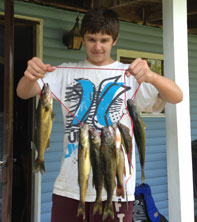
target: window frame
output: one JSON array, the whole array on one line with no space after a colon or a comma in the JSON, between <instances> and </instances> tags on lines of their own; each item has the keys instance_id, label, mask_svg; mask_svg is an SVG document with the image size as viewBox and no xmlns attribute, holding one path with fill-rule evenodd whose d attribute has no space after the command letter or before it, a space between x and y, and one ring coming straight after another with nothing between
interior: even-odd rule
<instances>
[{"instance_id":1,"label":"window frame","mask_svg":"<svg viewBox=\"0 0 197 222\"><path fill-rule=\"evenodd\" d=\"M164 57L163 54L152 53L148 52L136 51L133 50L117 49L117 60L120 62L122 62L121 59L122 58L134 59L139 58L155 60L161 60L163 64ZM146 112L140 113L141 117L165 117L165 108L161 113L157 114L151 113ZM162 65L161 69L162 67L161 75L164 75L163 65Z\"/></svg>"}]
</instances>

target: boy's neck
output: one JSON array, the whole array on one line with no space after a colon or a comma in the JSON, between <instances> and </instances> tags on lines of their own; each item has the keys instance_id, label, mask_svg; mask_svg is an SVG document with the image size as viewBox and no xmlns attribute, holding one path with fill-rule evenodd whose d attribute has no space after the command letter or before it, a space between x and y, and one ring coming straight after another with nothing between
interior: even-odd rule
<instances>
[{"instance_id":1,"label":"boy's neck","mask_svg":"<svg viewBox=\"0 0 197 222\"><path fill-rule=\"evenodd\" d=\"M110 58L106 61L107 60L100 62L95 62L88 58L87 57L87 61L93 65L100 66L102 66L109 65L115 62L112 58Z\"/></svg>"}]
</instances>

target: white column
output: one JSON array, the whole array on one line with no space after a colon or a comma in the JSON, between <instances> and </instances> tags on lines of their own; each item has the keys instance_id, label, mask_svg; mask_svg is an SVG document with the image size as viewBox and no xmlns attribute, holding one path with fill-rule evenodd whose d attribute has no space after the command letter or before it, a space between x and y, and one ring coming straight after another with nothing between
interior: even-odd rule
<instances>
[{"instance_id":1,"label":"white column","mask_svg":"<svg viewBox=\"0 0 197 222\"><path fill-rule=\"evenodd\" d=\"M190 111L189 96L188 56L187 22L187 0L163 0L163 35L164 57L164 75L169 78L174 80L179 86L182 89L184 98L182 102L176 105L168 104L166 107L166 128L167 150L168 183L169 213L169 222L194 222L194 211L193 188L192 168L191 149Z\"/></svg>"}]
</instances>

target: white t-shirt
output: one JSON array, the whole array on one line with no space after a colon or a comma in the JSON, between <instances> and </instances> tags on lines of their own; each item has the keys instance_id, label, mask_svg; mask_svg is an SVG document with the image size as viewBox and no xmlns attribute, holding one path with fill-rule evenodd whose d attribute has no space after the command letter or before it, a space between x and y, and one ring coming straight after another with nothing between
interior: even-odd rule
<instances>
[{"instance_id":1,"label":"white t-shirt","mask_svg":"<svg viewBox=\"0 0 197 222\"><path fill-rule=\"evenodd\" d=\"M80 126L79 121L88 123L90 126L100 130L103 126L110 125L115 122L119 121L124 111L125 114L125 98L128 99L132 97L138 86L137 82L133 76L128 78L124 76L125 71L128 67L128 64L124 64L117 61L111 64L103 66L94 66L86 60L78 63L65 63L63 64L53 72L45 74L44 83L49 83L51 90L54 94L64 105L62 105L62 110L64 122L64 151L61 168L60 172L55 182L53 191L55 194L79 200L78 169L78 135ZM142 83L137 93L135 101L136 104L140 110L151 112L154 105L157 99L158 91L150 84L146 83ZM133 172L131 178L129 174L129 167L127 157L125 160L126 172L125 181L130 178L126 184L127 188L128 201L134 200L135 184L136 179L135 160L135 149L133 149L132 158ZM92 170L91 172L86 197L86 201L95 201L96 191L92 185ZM131 125L131 121L127 113L123 117L120 122L132 129ZM113 202L121 199L116 196L116 188L114 191ZM106 201L107 197L104 187L102 199ZM163 109L163 105L157 105L157 111L161 111ZM38 81L42 89L43 84L42 80L38 80ZM122 201L126 201L126 194L125 199L121 198ZM134 137L133 139L133 148L134 146ZM75 118L71 115L74 114Z\"/></svg>"}]
</instances>

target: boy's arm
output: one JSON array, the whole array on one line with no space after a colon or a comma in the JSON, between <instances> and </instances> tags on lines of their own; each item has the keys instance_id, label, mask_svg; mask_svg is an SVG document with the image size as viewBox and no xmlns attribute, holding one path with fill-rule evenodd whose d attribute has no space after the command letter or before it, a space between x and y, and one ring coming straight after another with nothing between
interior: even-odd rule
<instances>
[{"instance_id":1,"label":"boy's arm","mask_svg":"<svg viewBox=\"0 0 197 222\"><path fill-rule=\"evenodd\" d=\"M48 64L44 64L39 58L35 57L28 61L28 65L26 71L25 69L24 75L20 80L17 86L17 87L16 91L18 96L23 99L27 99L35 96L39 94L41 89L37 81L39 78L43 78L46 72L50 72L55 70L55 67L53 67Z\"/></svg>"},{"instance_id":2,"label":"boy's arm","mask_svg":"<svg viewBox=\"0 0 197 222\"><path fill-rule=\"evenodd\" d=\"M131 63L126 73L127 76L133 75L135 77L139 84L143 82L146 82L150 83L156 87L159 92L159 97L165 101L171 103L175 104L181 102L183 98L183 95L181 89L177 86L175 82L150 70L146 60L141 60L143 59L138 58Z\"/></svg>"}]
</instances>

